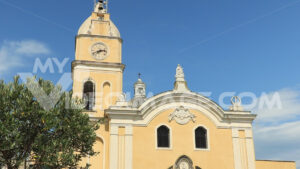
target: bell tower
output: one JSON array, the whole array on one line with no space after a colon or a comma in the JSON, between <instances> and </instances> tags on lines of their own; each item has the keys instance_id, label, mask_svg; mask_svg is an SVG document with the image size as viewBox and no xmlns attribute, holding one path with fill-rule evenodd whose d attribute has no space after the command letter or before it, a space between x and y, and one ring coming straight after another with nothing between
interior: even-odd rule
<instances>
[{"instance_id":1,"label":"bell tower","mask_svg":"<svg viewBox=\"0 0 300 169\"><path fill-rule=\"evenodd\" d=\"M110 18L110 15L107 11L107 1L99 0L95 5L94 10L91 15L84 22L81 26L76 37L75 55L75 59L72 63L73 91L75 95L84 100L86 106L85 108L90 115L94 117L104 117L104 110L108 108L111 105L115 103L118 97L122 92L122 87L123 71L125 67L122 63L122 40L119 31Z\"/></svg>"}]
</instances>

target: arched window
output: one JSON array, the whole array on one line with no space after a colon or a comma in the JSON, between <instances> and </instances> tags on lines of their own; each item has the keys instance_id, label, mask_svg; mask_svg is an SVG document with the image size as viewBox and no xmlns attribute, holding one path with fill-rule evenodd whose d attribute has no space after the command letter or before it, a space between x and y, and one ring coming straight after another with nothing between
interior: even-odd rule
<instances>
[{"instance_id":1,"label":"arched window","mask_svg":"<svg viewBox=\"0 0 300 169\"><path fill-rule=\"evenodd\" d=\"M168 127L163 125L161 126L157 129L157 147L162 148L169 148L170 146L170 131Z\"/></svg>"},{"instance_id":2,"label":"arched window","mask_svg":"<svg viewBox=\"0 0 300 169\"><path fill-rule=\"evenodd\" d=\"M88 110L92 110L95 104L95 90L94 83L90 81L88 81L84 83L83 96L83 97L85 104L85 109Z\"/></svg>"},{"instance_id":3,"label":"arched window","mask_svg":"<svg viewBox=\"0 0 300 169\"><path fill-rule=\"evenodd\" d=\"M196 166L195 169L202 169L200 167Z\"/></svg>"},{"instance_id":4,"label":"arched window","mask_svg":"<svg viewBox=\"0 0 300 169\"><path fill-rule=\"evenodd\" d=\"M195 144L196 148L202 149L206 149L207 147L207 131L206 129L202 127L198 127L195 131Z\"/></svg>"}]
</instances>

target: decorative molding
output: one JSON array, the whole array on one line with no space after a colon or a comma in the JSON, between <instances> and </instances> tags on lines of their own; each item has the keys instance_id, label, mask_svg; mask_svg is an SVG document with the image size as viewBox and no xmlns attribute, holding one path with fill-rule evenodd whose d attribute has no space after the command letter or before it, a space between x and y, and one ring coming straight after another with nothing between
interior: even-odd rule
<instances>
[{"instance_id":1,"label":"decorative molding","mask_svg":"<svg viewBox=\"0 0 300 169\"><path fill-rule=\"evenodd\" d=\"M250 169L254 169L256 168L255 161L256 157L255 159L254 145L253 140L253 136L252 129L245 129L246 143L247 150L248 164L248 168Z\"/></svg>"},{"instance_id":2,"label":"decorative molding","mask_svg":"<svg viewBox=\"0 0 300 169\"><path fill-rule=\"evenodd\" d=\"M75 67L79 66L83 66L94 67L98 69L102 69L106 70L104 68L110 69L110 70L114 68L114 69L124 71L125 67L125 65L121 63L117 63L103 62L88 61L84 60L74 60L72 63L72 71L73 71Z\"/></svg>"},{"instance_id":3,"label":"decorative molding","mask_svg":"<svg viewBox=\"0 0 300 169\"><path fill-rule=\"evenodd\" d=\"M241 128L236 127L238 128L232 128L232 133L233 147L234 157L235 169L239 169L242 168L243 163L242 162L243 160L247 161L247 168L250 169L254 169L256 168L255 163L255 159L254 146L252 132L252 127L250 128L239 127ZM246 157L243 157L241 151L243 145L241 145L240 140L243 139L244 139L245 143L245 148L244 146L246 153ZM239 130L244 130L245 132L245 138L241 138L239 134Z\"/></svg>"},{"instance_id":4,"label":"decorative molding","mask_svg":"<svg viewBox=\"0 0 300 169\"><path fill-rule=\"evenodd\" d=\"M183 69L180 65L179 63L176 70L176 76L175 74L176 81L185 81L184 77L185 77Z\"/></svg>"},{"instance_id":5,"label":"decorative molding","mask_svg":"<svg viewBox=\"0 0 300 169\"><path fill-rule=\"evenodd\" d=\"M124 107L120 106L112 106L104 112L109 116L111 120L111 124L131 124L135 126L146 126L158 115L162 112L169 109L173 109L182 106L190 110L192 109L200 112L208 118L215 124L217 128L251 128L253 120L255 119L256 115L246 111L240 112L225 111L218 105L214 102L208 98L196 93L191 92L189 93L180 93L173 91L168 91L155 96L148 99L138 108L134 108L129 106Z\"/></svg>"},{"instance_id":6,"label":"decorative molding","mask_svg":"<svg viewBox=\"0 0 300 169\"><path fill-rule=\"evenodd\" d=\"M185 125L186 124L190 121L191 121L195 122L195 118L196 116L194 114L190 113L190 111L182 106L181 106L174 111L174 112L169 115L169 122L171 122L174 118L176 122L181 125Z\"/></svg>"},{"instance_id":7,"label":"decorative molding","mask_svg":"<svg viewBox=\"0 0 300 169\"><path fill-rule=\"evenodd\" d=\"M176 75L175 76L176 80L174 86L174 91L179 92L183 92L188 93L191 91L188 88L187 84L184 78L184 72L182 67L178 64L176 71Z\"/></svg>"},{"instance_id":8,"label":"decorative molding","mask_svg":"<svg viewBox=\"0 0 300 169\"><path fill-rule=\"evenodd\" d=\"M110 153L109 157L110 155L109 161L110 159L110 169L118 169L118 155L119 145L118 147L119 142L118 133L118 127L120 126L112 124L110 127L110 152L108 153Z\"/></svg>"},{"instance_id":9,"label":"decorative molding","mask_svg":"<svg viewBox=\"0 0 300 169\"><path fill-rule=\"evenodd\" d=\"M241 153L240 149L239 136L238 128L233 128L232 131L232 140L233 146L234 162L234 169L240 169L242 168L241 159Z\"/></svg>"},{"instance_id":10,"label":"decorative molding","mask_svg":"<svg viewBox=\"0 0 300 169\"><path fill-rule=\"evenodd\" d=\"M119 40L122 44L123 40L123 39L119 37L115 36L108 36L96 35L84 34L80 34L76 36L76 39L84 37L93 38L99 38L110 39L114 39Z\"/></svg>"},{"instance_id":11,"label":"decorative molding","mask_svg":"<svg viewBox=\"0 0 300 169\"><path fill-rule=\"evenodd\" d=\"M109 154L110 160L110 169L119 169L120 167L126 169L132 169L133 163L133 129L132 125L124 124L111 124L110 129L110 150ZM123 136L119 135L119 127L125 127L125 135ZM120 138L121 136L123 140L121 142L122 145L120 147Z\"/></svg>"},{"instance_id":12,"label":"decorative molding","mask_svg":"<svg viewBox=\"0 0 300 169\"><path fill-rule=\"evenodd\" d=\"M125 128L125 169L132 169L133 163L133 129L132 125L126 125Z\"/></svg>"},{"instance_id":13,"label":"decorative molding","mask_svg":"<svg viewBox=\"0 0 300 169\"><path fill-rule=\"evenodd\" d=\"M175 169L193 169L193 164L192 160L188 157L184 155L182 156L177 160L175 165Z\"/></svg>"},{"instance_id":14,"label":"decorative molding","mask_svg":"<svg viewBox=\"0 0 300 169\"><path fill-rule=\"evenodd\" d=\"M236 96L233 96L231 99L232 107L231 105L229 109L232 111L243 111L242 103L240 97Z\"/></svg>"}]
</instances>

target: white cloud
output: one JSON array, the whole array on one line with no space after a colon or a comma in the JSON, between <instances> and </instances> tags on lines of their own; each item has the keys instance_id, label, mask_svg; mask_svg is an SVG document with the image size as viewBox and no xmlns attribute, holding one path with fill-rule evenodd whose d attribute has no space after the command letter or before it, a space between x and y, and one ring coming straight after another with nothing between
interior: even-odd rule
<instances>
[{"instance_id":1,"label":"white cloud","mask_svg":"<svg viewBox=\"0 0 300 169\"><path fill-rule=\"evenodd\" d=\"M0 47L0 74L2 74L16 67L19 67L24 66L28 58L37 56L41 57L50 53L50 51L48 47L43 43L38 41L32 40L25 40L21 41L4 41L2 45Z\"/></svg>"},{"instance_id":2,"label":"white cloud","mask_svg":"<svg viewBox=\"0 0 300 169\"><path fill-rule=\"evenodd\" d=\"M253 111L258 113L258 117L257 121L261 122L265 122L274 123L282 122L293 119L300 115L300 90L294 89L290 89L286 88L279 91L269 93L265 96L271 100L277 95L275 94L279 95L279 102L281 103L275 102L273 103L277 103L272 106L273 107L269 107L266 105L262 105L262 108L257 108ZM262 99L262 96L261 98L258 99Z\"/></svg>"},{"instance_id":3,"label":"white cloud","mask_svg":"<svg viewBox=\"0 0 300 169\"><path fill-rule=\"evenodd\" d=\"M258 115L257 119L254 124L254 137L256 152L257 159L284 160L288 160L297 161L297 165L298 169L300 169L300 116L300 89L291 89L286 88L276 92L272 92L267 94L269 98L273 97L275 93L279 94L282 107L274 105L273 107L269 108L266 106L260 109L258 108L252 111Z\"/></svg>"}]
</instances>

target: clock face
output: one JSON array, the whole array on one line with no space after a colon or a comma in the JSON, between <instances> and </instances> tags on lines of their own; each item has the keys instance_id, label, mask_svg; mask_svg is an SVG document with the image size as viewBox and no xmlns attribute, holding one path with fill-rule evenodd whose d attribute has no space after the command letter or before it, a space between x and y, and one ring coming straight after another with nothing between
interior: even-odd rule
<instances>
[{"instance_id":1,"label":"clock face","mask_svg":"<svg viewBox=\"0 0 300 169\"><path fill-rule=\"evenodd\" d=\"M98 42L100 43L94 43L96 44L92 45L91 49L91 53L94 58L98 60L102 60L106 58L108 55L108 48L104 43Z\"/></svg>"}]
</instances>

